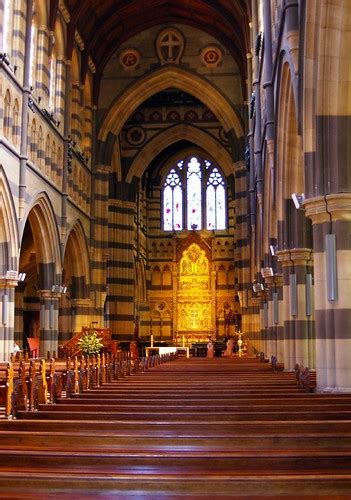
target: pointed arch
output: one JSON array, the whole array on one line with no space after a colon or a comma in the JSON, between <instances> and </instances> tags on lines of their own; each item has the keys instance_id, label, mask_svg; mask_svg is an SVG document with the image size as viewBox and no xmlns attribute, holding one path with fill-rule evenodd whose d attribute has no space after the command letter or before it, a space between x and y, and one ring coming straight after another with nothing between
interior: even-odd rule
<instances>
[{"instance_id":1,"label":"pointed arch","mask_svg":"<svg viewBox=\"0 0 351 500\"><path fill-rule=\"evenodd\" d=\"M181 140L186 140L193 143L207 152L214 158L216 158L216 162L221 165L223 171L227 176L233 173L233 161L228 151L223 146L223 145L212 136L206 132L198 128L188 124L180 124L169 128L153 137L137 155L132 164L125 181L131 183L134 176L141 178L145 170L153 159L167 147Z\"/></svg>"},{"instance_id":2,"label":"pointed arch","mask_svg":"<svg viewBox=\"0 0 351 500\"><path fill-rule=\"evenodd\" d=\"M44 284L47 286L51 285L50 280L56 280L61 274L62 265L61 250L59 232L56 216L50 200L46 193L41 192L33 199L32 203L27 210L27 216L24 218L23 231L25 226L25 222L28 220L31 226L35 245L38 257L38 263L43 265L50 264L53 276L47 274L47 280Z\"/></svg>"},{"instance_id":3,"label":"pointed arch","mask_svg":"<svg viewBox=\"0 0 351 500\"><path fill-rule=\"evenodd\" d=\"M88 244L82 224L80 220L76 220L72 225L67 235L63 253L64 257L63 261L65 262L68 256L73 271L72 275L76 277L84 277L86 285L90 285L90 265Z\"/></svg>"},{"instance_id":4,"label":"pointed arch","mask_svg":"<svg viewBox=\"0 0 351 500\"><path fill-rule=\"evenodd\" d=\"M121 95L115 99L103 121L99 136L100 141L105 141L110 132L117 136L121 130L124 124L133 111L147 99L156 93L174 86L200 99L218 118L226 132L233 130L237 138L242 137L244 133L242 124L231 104L223 94L212 84L195 74L180 68L171 66L169 67L164 67L156 71L132 85Z\"/></svg>"},{"instance_id":5,"label":"pointed arch","mask_svg":"<svg viewBox=\"0 0 351 500\"><path fill-rule=\"evenodd\" d=\"M276 193L275 197L277 204L277 216L278 220L284 220L284 200L291 199L291 192L304 192L304 172L303 167L302 144L301 138L298 134L297 117L295 97L293 89L290 66L287 61L283 59L281 67L280 90L278 105L277 122L277 135L276 142L277 146L276 165L277 165L276 184L275 189Z\"/></svg>"},{"instance_id":6,"label":"pointed arch","mask_svg":"<svg viewBox=\"0 0 351 500\"><path fill-rule=\"evenodd\" d=\"M10 187L3 168L0 164L0 275L4 275L7 270L17 270L18 266L19 250L19 236L17 222L16 211Z\"/></svg>"}]
</instances>

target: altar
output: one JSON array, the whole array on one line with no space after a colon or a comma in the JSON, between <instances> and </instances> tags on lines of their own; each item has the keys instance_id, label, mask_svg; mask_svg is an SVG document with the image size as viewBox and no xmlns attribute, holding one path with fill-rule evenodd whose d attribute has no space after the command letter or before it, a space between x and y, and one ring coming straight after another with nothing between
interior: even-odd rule
<instances>
[{"instance_id":1,"label":"altar","mask_svg":"<svg viewBox=\"0 0 351 500\"><path fill-rule=\"evenodd\" d=\"M153 347L149 346L145 348L146 356L148 358L150 354L150 351L158 351L159 355L181 352L185 352L188 359L190 355L189 348L190 347L182 346L157 346Z\"/></svg>"}]
</instances>

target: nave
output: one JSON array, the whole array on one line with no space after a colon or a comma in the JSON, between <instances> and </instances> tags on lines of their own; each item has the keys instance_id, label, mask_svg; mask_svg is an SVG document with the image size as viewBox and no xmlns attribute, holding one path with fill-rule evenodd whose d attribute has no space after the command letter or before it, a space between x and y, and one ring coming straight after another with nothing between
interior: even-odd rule
<instances>
[{"instance_id":1,"label":"nave","mask_svg":"<svg viewBox=\"0 0 351 500\"><path fill-rule=\"evenodd\" d=\"M107 498L135 495L144 498L154 498L158 496L193 497L306 495L313 496L347 495L351 490L351 395L306 393L297 387L294 372L273 372L270 365L255 358L179 358L155 367L83 392L69 399L61 397L56 404L40 405L37 412L20 411L16 420L0 420L0 496L8 498L71 498L95 496Z\"/></svg>"}]
</instances>

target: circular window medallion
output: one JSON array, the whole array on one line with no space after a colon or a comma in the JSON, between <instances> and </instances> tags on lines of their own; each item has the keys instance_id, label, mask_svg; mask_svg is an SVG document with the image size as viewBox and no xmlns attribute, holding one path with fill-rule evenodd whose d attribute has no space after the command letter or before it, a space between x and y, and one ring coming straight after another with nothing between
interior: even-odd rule
<instances>
[{"instance_id":1,"label":"circular window medallion","mask_svg":"<svg viewBox=\"0 0 351 500\"><path fill-rule=\"evenodd\" d=\"M204 48L201 53L201 58L202 62L205 66L209 68L213 68L218 66L222 60L222 51L217 47L213 46L209 46L209 47Z\"/></svg>"},{"instance_id":2,"label":"circular window medallion","mask_svg":"<svg viewBox=\"0 0 351 500\"><path fill-rule=\"evenodd\" d=\"M140 62L140 55L138 51L134 49L128 48L124 50L123 50L121 54L120 53L119 61L121 65L124 70L132 70L136 68Z\"/></svg>"},{"instance_id":3,"label":"circular window medallion","mask_svg":"<svg viewBox=\"0 0 351 500\"><path fill-rule=\"evenodd\" d=\"M126 133L126 139L129 144L133 146L138 146L142 144L144 142L146 138L146 134L145 130L141 127L140 126L136 126L128 129Z\"/></svg>"}]
</instances>

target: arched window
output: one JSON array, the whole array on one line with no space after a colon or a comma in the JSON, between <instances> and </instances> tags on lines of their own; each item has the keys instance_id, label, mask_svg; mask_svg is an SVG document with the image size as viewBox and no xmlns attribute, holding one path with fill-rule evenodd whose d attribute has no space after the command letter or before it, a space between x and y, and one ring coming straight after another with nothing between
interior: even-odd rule
<instances>
[{"instance_id":1,"label":"arched window","mask_svg":"<svg viewBox=\"0 0 351 500\"><path fill-rule=\"evenodd\" d=\"M20 135L19 120L19 104L17 99L16 98L14 103L13 110L13 115L12 130L12 134L13 144L18 147Z\"/></svg>"},{"instance_id":2,"label":"arched window","mask_svg":"<svg viewBox=\"0 0 351 500\"><path fill-rule=\"evenodd\" d=\"M183 230L183 205L182 200L183 202L182 184L179 176L173 168L167 176L164 186L163 196L164 230Z\"/></svg>"},{"instance_id":3,"label":"arched window","mask_svg":"<svg viewBox=\"0 0 351 500\"><path fill-rule=\"evenodd\" d=\"M200 230L204 228L211 230L222 230L227 228L226 216L226 185L219 168L210 161L199 157L192 156L180 161L169 170L164 180L162 197L163 205L163 227L164 231L182 230L186 228L190 230Z\"/></svg>"},{"instance_id":4,"label":"arched window","mask_svg":"<svg viewBox=\"0 0 351 500\"><path fill-rule=\"evenodd\" d=\"M206 213L207 229L225 229L226 225L225 196L224 181L222 176L219 172L217 167L214 167L207 181L206 198Z\"/></svg>"},{"instance_id":5,"label":"arched window","mask_svg":"<svg viewBox=\"0 0 351 500\"><path fill-rule=\"evenodd\" d=\"M30 158L33 163L35 163L36 159L37 144L37 140L36 123L34 118L32 121L31 127L30 140Z\"/></svg>"},{"instance_id":6,"label":"arched window","mask_svg":"<svg viewBox=\"0 0 351 500\"><path fill-rule=\"evenodd\" d=\"M202 212L201 208L202 196L202 172L200 163L196 157L192 157L187 166L187 229L202 229Z\"/></svg>"},{"instance_id":7,"label":"arched window","mask_svg":"<svg viewBox=\"0 0 351 500\"><path fill-rule=\"evenodd\" d=\"M41 169L43 166L44 155L43 136L42 129L43 128L39 127L38 136L38 140L37 159L38 165Z\"/></svg>"},{"instance_id":8,"label":"arched window","mask_svg":"<svg viewBox=\"0 0 351 500\"><path fill-rule=\"evenodd\" d=\"M5 94L4 105L4 136L8 139L10 139L11 133L11 96L9 91L8 88Z\"/></svg>"}]
</instances>

